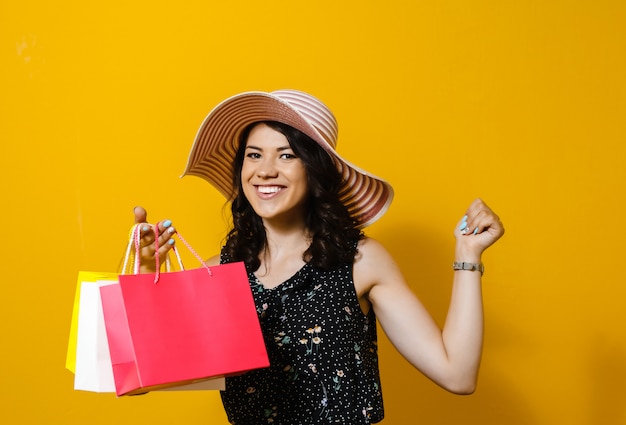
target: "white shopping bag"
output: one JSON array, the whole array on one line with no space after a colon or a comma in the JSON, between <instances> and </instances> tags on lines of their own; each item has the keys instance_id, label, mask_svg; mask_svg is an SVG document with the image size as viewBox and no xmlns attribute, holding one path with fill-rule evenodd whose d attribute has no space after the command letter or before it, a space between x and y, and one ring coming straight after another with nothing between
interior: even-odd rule
<instances>
[{"instance_id":1,"label":"white shopping bag","mask_svg":"<svg viewBox=\"0 0 626 425\"><path fill-rule=\"evenodd\" d=\"M116 283L118 281L81 281L78 319L74 389L95 392L115 392L115 385L112 368L100 295L100 286L104 284Z\"/></svg>"}]
</instances>

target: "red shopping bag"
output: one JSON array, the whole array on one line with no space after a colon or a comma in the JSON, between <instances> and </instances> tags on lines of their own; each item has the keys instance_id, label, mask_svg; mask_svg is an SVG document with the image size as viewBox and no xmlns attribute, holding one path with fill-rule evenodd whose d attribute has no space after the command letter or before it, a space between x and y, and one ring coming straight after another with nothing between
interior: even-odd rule
<instances>
[{"instance_id":1,"label":"red shopping bag","mask_svg":"<svg viewBox=\"0 0 626 425\"><path fill-rule=\"evenodd\" d=\"M119 283L100 287L105 323L117 395L131 395L172 386L181 385L270 366L245 268L242 262L210 267L165 273L149 274L119 275Z\"/></svg>"}]
</instances>

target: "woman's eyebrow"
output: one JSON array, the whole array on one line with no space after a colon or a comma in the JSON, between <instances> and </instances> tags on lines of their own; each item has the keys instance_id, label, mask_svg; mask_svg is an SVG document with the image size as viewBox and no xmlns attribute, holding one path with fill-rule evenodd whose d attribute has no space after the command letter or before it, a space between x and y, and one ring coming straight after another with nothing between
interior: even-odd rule
<instances>
[{"instance_id":1,"label":"woman's eyebrow","mask_svg":"<svg viewBox=\"0 0 626 425\"><path fill-rule=\"evenodd\" d=\"M291 150L292 149L290 145L286 145L284 146L280 146L276 148L276 152L277 151ZM260 151L264 150L260 147L253 145L248 145L247 144L246 149L251 149L259 151Z\"/></svg>"}]
</instances>

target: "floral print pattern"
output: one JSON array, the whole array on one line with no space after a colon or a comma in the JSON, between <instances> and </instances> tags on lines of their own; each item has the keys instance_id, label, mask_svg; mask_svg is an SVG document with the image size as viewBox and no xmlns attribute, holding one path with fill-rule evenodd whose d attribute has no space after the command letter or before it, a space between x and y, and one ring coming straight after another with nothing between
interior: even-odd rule
<instances>
[{"instance_id":1,"label":"floral print pattern","mask_svg":"<svg viewBox=\"0 0 626 425\"><path fill-rule=\"evenodd\" d=\"M360 309L352 278L352 265L348 264L331 271L319 270L307 264L292 277L275 288L266 289L250 270L249 279L270 360L270 367L253 371L226 379L226 391L222 391L222 400L230 423L234 425L250 425L271 424L275 425L340 424L360 425L379 422L384 415L378 365L376 319L372 309L366 316ZM222 264L230 261L222 252Z\"/></svg>"}]
</instances>

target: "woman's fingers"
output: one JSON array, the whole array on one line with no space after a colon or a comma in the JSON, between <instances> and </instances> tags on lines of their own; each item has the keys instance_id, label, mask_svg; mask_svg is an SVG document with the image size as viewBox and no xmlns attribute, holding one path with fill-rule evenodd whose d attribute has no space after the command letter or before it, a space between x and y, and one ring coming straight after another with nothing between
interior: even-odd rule
<instances>
[{"instance_id":1,"label":"woman's fingers","mask_svg":"<svg viewBox=\"0 0 626 425\"><path fill-rule=\"evenodd\" d=\"M480 199L475 199L467 210L465 218L466 224L463 234L478 234L489 228L493 227L499 229L502 227L498 216Z\"/></svg>"},{"instance_id":2,"label":"woman's fingers","mask_svg":"<svg viewBox=\"0 0 626 425\"><path fill-rule=\"evenodd\" d=\"M135 221L133 221L137 224L139 223L143 223L147 222L147 214L146 210L142 207L137 205L134 209Z\"/></svg>"},{"instance_id":3,"label":"woman's fingers","mask_svg":"<svg viewBox=\"0 0 626 425\"><path fill-rule=\"evenodd\" d=\"M139 224L140 246L140 269L144 272L154 272L156 268L156 259L155 255L158 255L160 265L165 261L168 251L171 249L175 242L172 237L176 231L170 219L159 222L155 225L147 223L147 211L142 207L138 206L133 209L135 219L135 223ZM158 233L158 242L155 238Z\"/></svg>"},{"instance_id":4,"label":"woman's fingers","mask_svg":"<svg viewBox=\"0 0 626 425\"><path fill-rule=\"evenodd\" d=\"M480 199L476 199L467 210L465 215L457 227L457 234L462 237L468 237L472 236L476 237L477 246L484 249L493 243L503 235L504 229L498 216Z\"/></svg>"},{"instance_id":5,"label":"woman's fingers","mask_svg":"<svg viewBox=\"0 0 626 425\"><path fill-rule=\"evenodd\" d=\"M159 253L163 255L170 249L175 242L172 237L176 231L173 225L172 226L172 221L168 219L161 222L157 223L159 236L158 240L159 248Z\"/></svg>"}]
</instances>

